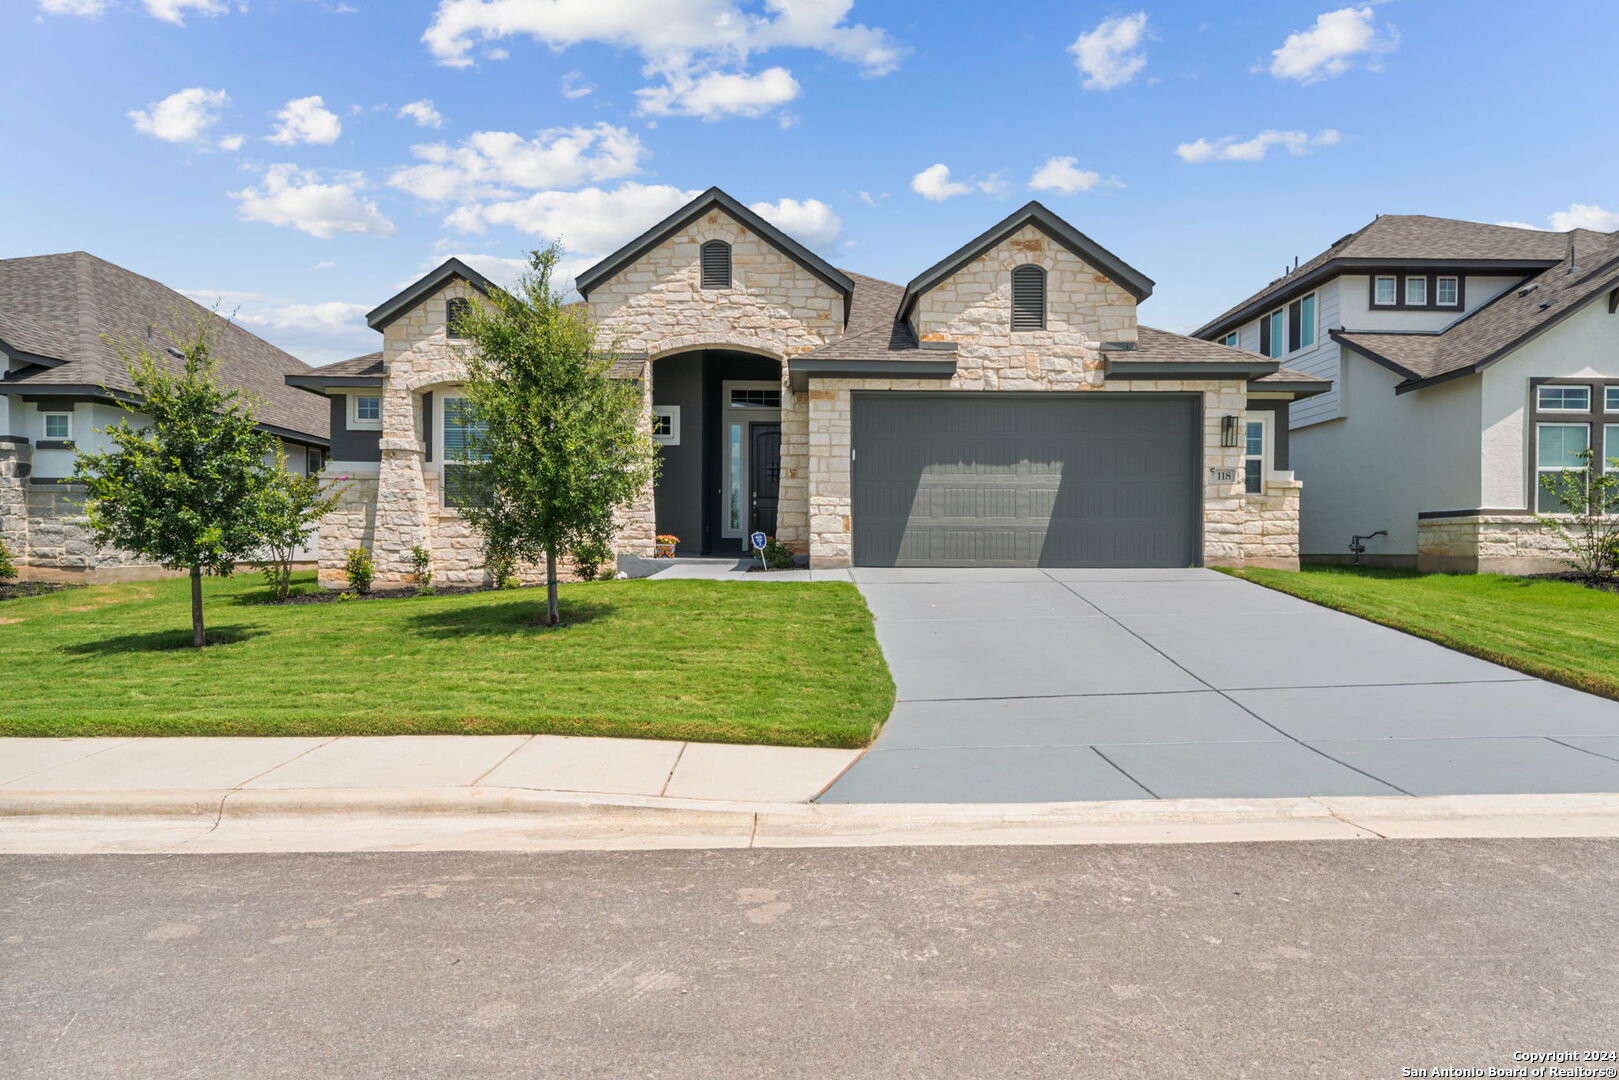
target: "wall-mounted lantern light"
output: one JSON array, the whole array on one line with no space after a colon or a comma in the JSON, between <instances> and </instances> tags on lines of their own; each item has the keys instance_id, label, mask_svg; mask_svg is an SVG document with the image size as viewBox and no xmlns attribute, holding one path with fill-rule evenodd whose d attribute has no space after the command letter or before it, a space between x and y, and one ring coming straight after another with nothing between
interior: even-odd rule
<instances>
[{"instance_id":1,"label":"wall-mounted lantern light","mask_svg":"<svg viewBox=\"0 0 1619 1080\"><path fill-rule=\"evenodd\" d=\"M1227 415L1222 417L1221 430L1221 443L1222 447L1230 448L1239 446L1240 418L1236 415Z\"/></svg>"}]
</instances>

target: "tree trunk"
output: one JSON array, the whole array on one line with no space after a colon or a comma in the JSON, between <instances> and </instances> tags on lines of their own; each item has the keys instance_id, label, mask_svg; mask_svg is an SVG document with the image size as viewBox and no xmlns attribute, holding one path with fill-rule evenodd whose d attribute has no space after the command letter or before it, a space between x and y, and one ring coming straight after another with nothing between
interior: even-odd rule
<instances>
[{"instance_id":1,"label":"tree trunk","mask_svg":"<svg viewBox=\"0 0 1619 1080\"><path fill-rule=\"evenodd\" d=\"M205 645L202 592L202 579L201 568L193 566L190 571L191 589L192 624L193 646L199 648Z\"/></svg>"},{"instance_id":2,"label":"tree trunk","mask_svg":"<svg viewBox=\"0 0 1619 1080\"><path fill-rule=\"evenodd\" d=\"M556 565L556 556L554 548L547 548L546 553L547 581L547 596L548 610L546 626L560 626L560 618L558 596L558 585Z\"/></svg>"}]
</instances>

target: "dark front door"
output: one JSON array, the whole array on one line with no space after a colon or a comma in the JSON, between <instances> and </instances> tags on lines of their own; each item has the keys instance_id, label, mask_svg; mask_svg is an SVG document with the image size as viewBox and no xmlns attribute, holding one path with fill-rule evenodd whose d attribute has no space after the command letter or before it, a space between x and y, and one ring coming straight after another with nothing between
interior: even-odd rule
<instances>
[{"instance_id":1,"label":"dark front door","mask_svg":"<svg viewBox=\"0 0 1619 1080\"><path fill-rule=\"evenodd\" d=\"M776 536L779 488L781 431L779 423L756 422L749 425L750 436L749 459L750 518L749 531L761 531L772 537Z\"/></svg>"}]
</instances>

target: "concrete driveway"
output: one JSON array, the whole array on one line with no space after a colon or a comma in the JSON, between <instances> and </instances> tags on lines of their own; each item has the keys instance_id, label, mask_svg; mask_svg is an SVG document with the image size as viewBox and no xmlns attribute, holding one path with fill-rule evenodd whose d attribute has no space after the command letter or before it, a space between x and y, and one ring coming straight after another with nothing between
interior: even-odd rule
<instances>
[{"instance_id":1,"label":"concrete driveway","mask_svg":"<svg viewBox=\"0 0 1619 1080\"><path fill-rule=\"evenodd\" d=\"M1619 703L1560 687L1386 628L1207 570L857 569L851 572L876 617L877 634L897 684L899 702L873 748L820 798L825 802L1021 802L1150 798L1619 792Z\"/></svg>"}]
</instances>

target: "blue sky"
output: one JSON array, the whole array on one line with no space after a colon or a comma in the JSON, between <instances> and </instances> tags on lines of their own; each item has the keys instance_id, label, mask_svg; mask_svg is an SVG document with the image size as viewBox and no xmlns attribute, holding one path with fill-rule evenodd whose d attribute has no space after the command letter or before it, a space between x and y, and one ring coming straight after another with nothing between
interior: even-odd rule
<instances>
[{"instance_id":1,"label":"blue sky","mask_svg":"<svg viewBox=\"0 0 1619 1080\"><path fill-rule=\"evenodd\" d=\"M314 364L375 349L362 313L450 253L498 275L560 230L580 268L664 215L688 193L718 184L849 269L902 283L1033 196L1159 282L1141 314L1145 323L1184 332L1382 211L1559 227L1619 228L1619 147L1607 112L1619 89L1613 53L1619 6L1599 0L1532 5L1484 0L1099 4L770 0L3 0L0 16L11 93L0 100L0 129L14 156L0 176L0 257L84 249L202 298L220 296L248 327Z\"/></svg>"}]
</instances>

